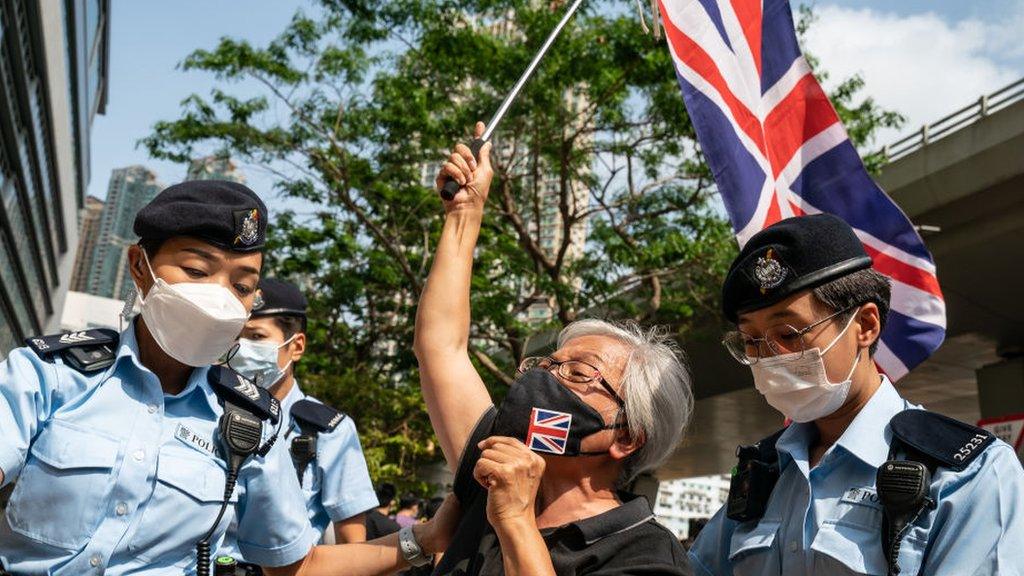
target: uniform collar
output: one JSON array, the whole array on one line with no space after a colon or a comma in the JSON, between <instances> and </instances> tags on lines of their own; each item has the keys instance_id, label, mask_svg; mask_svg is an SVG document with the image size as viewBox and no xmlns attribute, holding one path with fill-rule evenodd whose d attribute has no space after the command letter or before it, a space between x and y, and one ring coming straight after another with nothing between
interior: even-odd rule
<instances>
[{"instance_id":1,"label":"uniform collar","mask_svg":"<svg viewBox=\"0 0 1024 576\"><path fill-rule=\"evenodd\" d=\"M291 417L291 407L297 402L307 397L301 390L296 379L290 391L281 402L281 411L286 424L290 425L286 428L289 434L293 432L299 433L299 427Z\"/></svg>"},{"instance_id":2,"label":"uniform collar","mask_svg":"<svg viewBox=\"0 0 1024 576\"><path fill-rule=\"evenodd\" d=\"M284 413L288 413L292 405L293 405L300 400L306 397L306 396L301 390L296 379L293 384L292 388L281 402L281 408Z\"/></svg>"},{"instance_id":3,"label":"uniform collar","mask_svg":"<svg viewBox=\"0 0 1024 576\"><path fill-rule=\"evenodd\" d=\"M654 518L654 515L646 498L630 494L620 493L619 497L624 501L621 505L611 510L595 516L574 522L570 525L576 527L584 537L585 542L588 546L608 536L625 531L638 526Z\"/></svg>"},{"instance_id":4,"label":"uniform collar","mask_svg":"<svg viewBox=\"0 0 1024 576\"><path fill-rule=\"evenodd\" d=\"M144 373L153 374L151 370L142 365L139 358L138 343L136 333L138 316L129 323L129 324L120 334L119 344L114 364L108 369L110 374L123 362L129 362L136 368ZM216 414L217 411L215 407L218 401L211 388L206 384L209 367L199 367L192 370L184 389L177 394L164 396L175 399L184 398L193 393L197 388L201 388L212 411Z\"/></svg>"},{"instance_id":5,"label":"uniform collar","mask_svg":"<svg viewBox=\"0 0 1024 576\"><path fill-rule=\"evenodd\" d=\"M889 379L883 375L881 384L868 402L855 417L836 443L834 449L841 449L851 454L869 466L876 468L887 460L891 436L888 424L894 415L912 406L900 396ZM809 446L818 434L813 422L793 424L783 433L776 444L778 451L806 467Z\"/></svg>"},{"instance_id":6,"label":"uniform collar","mask_svg":"<svg viewBox=\"0 0 1024 576\"><path fill-rule=\"evenodd\" d=\"M881 385L861 411L857 415L839 439L837 445L873 468L880 466L888 459L888 453L892 435L888 425L894 415L912 406L903 399L886 376L882 376ZM884 439L883 443L878 441Z\"/></svg>"},{"instance_id":7,"label":"uniform collar","mask_svg":"<svg viewBox=\"0 0 1024 576\"><path fill-rule=\"evenodd\" d=\"M149 371L141 363L139 356L138 343L136 335L136 318L129 322L127 327L120 333L119 343L114 364L112 368L123 361L129 361L139 369L145 371Z\"/></svg>"}]
</instances>

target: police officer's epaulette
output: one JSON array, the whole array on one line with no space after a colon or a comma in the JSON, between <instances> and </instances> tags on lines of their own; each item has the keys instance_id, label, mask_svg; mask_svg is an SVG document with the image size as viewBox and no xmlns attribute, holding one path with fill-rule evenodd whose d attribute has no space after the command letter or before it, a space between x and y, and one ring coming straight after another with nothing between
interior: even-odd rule
<instances>
[{"instance_id":1,"label":"police officer's epaulette","mask_svg":"<svg viewBox=\"0 0 1024 576\"><path fill-rule=\"evenodd\" d=\"M923 456L932 464L958 471L962 470L994 441L995 437L988 431L940 414L924 410L909 409L899 413L890 420L890 428L893 434L894 449L900 444L911 452L910 456Z\"/></svg>"},{"instance_id":2,"label":"police officer's epaulette","mask_svg":"<svg viewBox=\"0 0 1024 576\"><path fill-rule=\"evenodd\" d=\"M296 402L292 407L290 411L291 416L297 421L300 427L304 432L329 433L336 429L346 416L345 414L328 405L308 399L303 399Z\"/></svg>"},{"instance_id":3,"label":"police officer's epaulette","mask_svg":"<svg viewBox=\"0 0 1024 576\"><path fill-rule=\"evenodd\" d=\"M46 336L36 336L26 339L25 344L44 360L50 360L59 355L67 365L83 373L94 372L108 367L115 361L119 333L110 329L92 329Z\"/></svg>"},{"instance_id":4,"label":"police officer's epaulette","mask_svg":"<svg viewBox=\"0 0 1024 576\"><path fill-rule=\"evenodd\" d=\"M225 366L212 366L208 372L208 382L215 393L222 402L227 402L251 412L258 417L276 424L280 418L280 404L267 390L258 386L240 374Z\"/></svg>"}]
</instances>

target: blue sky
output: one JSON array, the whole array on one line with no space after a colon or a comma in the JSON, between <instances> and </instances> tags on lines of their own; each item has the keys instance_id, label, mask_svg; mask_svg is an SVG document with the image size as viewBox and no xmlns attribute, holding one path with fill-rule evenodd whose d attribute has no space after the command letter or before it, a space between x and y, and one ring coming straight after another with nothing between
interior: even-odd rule
<instances>
[{"instance_id":1,"label":"blue sky","mask_svg":"<svg viewBox=\"0 0 1024 576\"><path fill-rule=\"evenodd\" d=\"M908 128L933 120L1024 75L1024 0L820 0L813 2L819 17L808 38L808 47L837 78L860 72L867 82L866 91L884 105L908 116ZM147 135L155 121L177 117L180 101L192 93L206 94L216 81L207 74L177 71L176 66L194 48L214 46L222 35L263 43L275 36L299 7L310 5L303 0L113 0L111 23L111 84L107 114L96 118L93 132L91 194L104 197L111 169L141 163L156 171L161 182L168 185L184 178L185 166L149 159L145 150L134 147L137 140ZM274 208L276 201L270 194L271 179L254 168L242 166L251 186ZM897 137L897 133L883 134L880 144Z\"/></svg>"},{"instance_id":2,"label":"blue sky","mask_svg":"<svg viewBox=\"0 0 1024 576\"><path fill-rule=\"evenodd\" d=\"M155 121L177 118L180 102L192 93L207 94L217 81L207 74L177 70L177 64L194 49L214 47L222 36L244 38L257 43L269 41L280 31L303 2L289 0L113 0L111 10L110 89L106 115L95 117L92 139L92 174L88 193L104 198L111 169L140 163L154 170L162 183L169 185L181 180L185 174L186 166L150 159L144 149L134 146L138 140L147 135ZM255 188L270 186L267 177L247 168L244 173Z\"/></svg>"}]
</instances>

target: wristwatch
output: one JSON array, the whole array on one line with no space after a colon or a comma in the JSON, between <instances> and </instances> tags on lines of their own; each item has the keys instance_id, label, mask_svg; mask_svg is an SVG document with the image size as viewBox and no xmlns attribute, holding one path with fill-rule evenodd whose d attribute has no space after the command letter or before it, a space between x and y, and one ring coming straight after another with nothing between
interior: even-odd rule
<instances>
[{"instance_id":1,"label":"wristwatch","mask_svg":"<svg viewBox=\"0 0 1024 576\"><path fill-rule=\"evenodd\" d=\"M420 567L429 564L431 560L430 556L425 555L422 549L416 540L413 530L413 526L409 525L400 529L398 533L399 545L403 556L405 560L415 567Z\"/></svg>"}]
</instances>

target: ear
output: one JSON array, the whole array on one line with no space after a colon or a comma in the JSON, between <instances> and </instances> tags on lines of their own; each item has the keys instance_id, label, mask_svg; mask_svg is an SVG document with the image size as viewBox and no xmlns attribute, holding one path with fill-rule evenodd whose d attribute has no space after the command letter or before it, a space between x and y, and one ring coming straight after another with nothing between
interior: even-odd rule
<instances>
[{"instance_id":1,"label":"ear","mask_svg":"<svg viewBox=\"0 0 1024 576\"><path fill-rule=\"evenodd\" d=\"M298 362L304 355L307 342L305 333L300 332L295 335L295 339L291 342L290 347L292 349L291 358L292 362Z\"/></svg>"},{"instance_id":2,"label":"ear","mask_svg":"<svg viewBox=\"0 0 1024 576\"><path fill-rule=\"evenodd\" d=\"M153 281L145 260L146 257L141 246L137 244L129 245L127 254L130 274L136 285L144 296L148 293Z\"/></svg>"},{"instance_id":3,"label":"ear","mask_svg":"<svg viewBox=\"0 0 1024 576\"><path fill-rule=\"evenodd\" d=\"M870 302L861 306L857 313L856 323L860 329L857 338L859 348L867 348L880 338L881 328L881 320L879 310L875 303Z\"/></svg>"},{"instance_id":4,"label":"ear","mask_svg":"<svg viewBox=\"0 0 1024 576\"><path fill-rule=\"evenodd\" d=\"M642 447L646 440L643 434L631 434L627 428L623 428L615 430L615 440L609 448L609 455L616 460L624 460Z\"/></svg>"}]
</instances>

